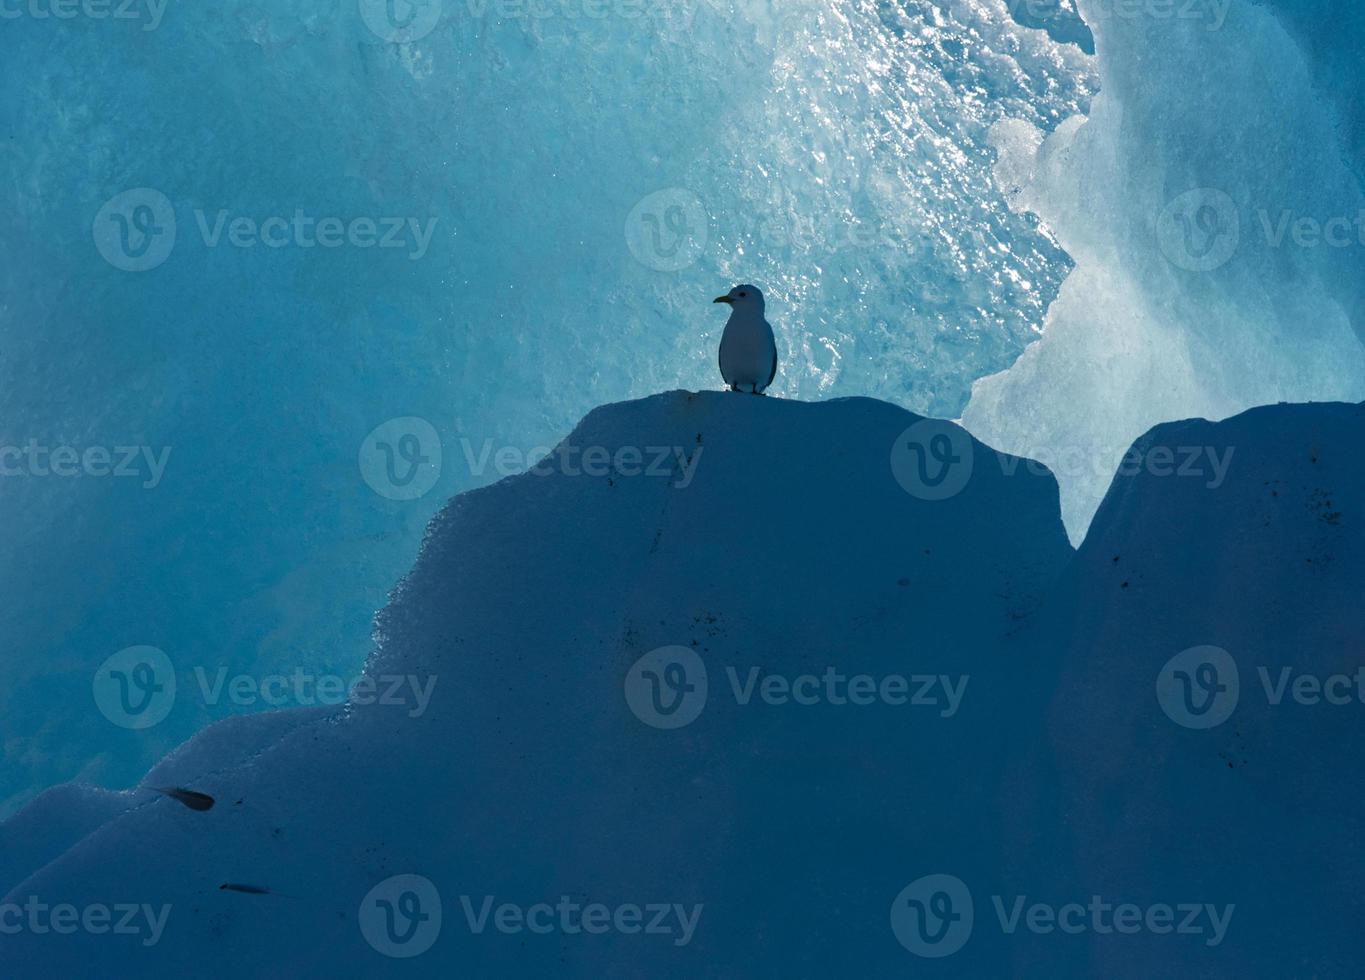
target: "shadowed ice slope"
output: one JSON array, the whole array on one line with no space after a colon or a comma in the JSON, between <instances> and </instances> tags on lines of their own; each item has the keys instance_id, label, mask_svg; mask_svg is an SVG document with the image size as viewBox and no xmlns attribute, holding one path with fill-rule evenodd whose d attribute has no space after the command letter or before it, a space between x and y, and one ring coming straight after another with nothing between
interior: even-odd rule
<instances>
[{"instance_id":1,"label":"shadowed ice slope","mask_svg":"<svg viewBox=\"0 0 1365 980\"><path fill-rule=\"evenodd\" d=\"M21 978L100 959L114 976L205 967L225 976L388 976L407 972L605 976L755 975L778 963L893 971L907 955L886 929L886 908L906 876L932 858L967 870L997 861L1000 774L1027 669L1003 648L1071 554L1058 514L1055 481L963 440L977 461L971 482L951 499L929 503L904 491L890 469L892 445L917 416L865 398L814 404L709 393L675 392L590 413L565 446L640 449L642 474L576 475L589 456L561 454L553 465L456 498L432 525L420 559L382 615L370 674L436 678L430 707L414 719L409 705L360 707L330 720L304 722L263 751L236 749L210 729L195 742L217 741L174 780L218 797L218 807L199 814L147 792L32 877L6 882L12 900L172 904L163 935L150 947L137 937L21 934L0 940L0 973ZM704 903L703 915L686 947L660 935L473 935L458 897L532 903L566 894L607 903ZM923 704L740 704L725 668L744 682L753 666L782 674L942 675L958 694L955 708L938 682ZM431 879L445 900L441 938L419 963L385 959L365 942L356 919L366 892L391 875L410 872ZM622 691L632 664L649 651L672 643L694 649L710 673L710 694L700 718L680 730L656 729L633 714ZM241 882L285 893L255 896L218 888Z\"/></svg>"},{"instance_id":2,"label":"shadowed ice slope","mask_svg":"<svg viewBox=\"0 0 1365 980\"><path fill-rule=\"evenodd\" d=\"M1047 711L1047 736L1037 753L1056 762L1060 808L1042 817L1031 846L1051 864L1074 861L1071 883L1040 873L1035 891L1151 903L1236 903L1226 941L1212 949L1196 937L1157 935L1063 937L1023 944L1041 974L1059 949L1073 948L1076 965L1103 976L1354 976L1362 970L1362 823L1361 724L1365 714L1357 673L1365 663L1365 458L1365 405L1317 404L1262 407L1216 424L1198 420L1160 425L1134 446L1146 461L1116 478L1040 629L1050 637L1059 680ZM1208 450L1231 463L1218 486ZM1186 649L1203 646L1221 648L1227 658L1206 651L1169 664ZM1163 446L1175 462L1167 475Z\"/></svg>"},{"instance_id":3,"label":"shadowed ice slope","mask_svg":"<svg viewBox=\"0 0 1365 980\"><path fill-rule=\"evenodd\" d=\"M1349 762L1360 704L1268 707L1254 665L1352 674L1361 644L1361 407L1328 405L1264 408L1225 422L1163 425L1139 442L1131 475L1119 475L1081 552L1068 547L1050 474L969 440L958 428L914 429L918 417L865 398L810 404L726 394L675 392L595 410L538 470L455 498L432 524L420 558L380 616L369 676L436 684L423 711L411 696L336 713L255 715L204 731L147 780L213 793L219 805L201 814L145 791L118 796L59 790L4 826L7 902L170 906L159 936L38 933L0 936L0 975L77 975L93 961L111 978L187 972L229 977L991 975L1349 975L1364 954L1354 936L1358 789ZM1094 893L1113 903L1236 904L1218 945L1197 934L1007 931L996 904L1088 902ZM1226 722L1203 730L1180 726L1179 700L1157 694L1163 663L1201 643L1225 647L1241 672L1240 701ZM527 910L537 903L676 904L696 916L690 931L634 932L613 920L600 935L542 918L543 932L479 918L486 897ZM956 954L923 959L906 947L907 886L928 874L952 875L972 897L923 895ZM972 468L956 494L907 478L907 445ZM412 946L385 940L385 914L412 916ZM28 863L8 841L43 824L41 848ZM829 674L872 676L880 689L829 686ZM904 675L919 703L896 703L887 675ZM646 654L677 646L681 676ZM422 877L386 893L371 891L400 873ZM1197 474L1183 448L1215 450ZM34 818L37 807L67 814L58 828ZM227 882L265 888L269 895L220 889Z\"/></svg>"}]
</instances>

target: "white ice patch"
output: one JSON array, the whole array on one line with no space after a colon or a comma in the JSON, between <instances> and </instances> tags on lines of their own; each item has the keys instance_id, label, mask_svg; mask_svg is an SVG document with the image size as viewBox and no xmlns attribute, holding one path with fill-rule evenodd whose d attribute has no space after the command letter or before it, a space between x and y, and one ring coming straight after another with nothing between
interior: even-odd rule
<instances>
[{"instance_id":1,"label":"white ice patch","mask_svg":"<svg viewBox=\"0 0 1365 980\"><path fill-rule=\"evenodd\" d=\"M1043 336L1010 369L977 382L962 422L987 443L1046 462L1060 477L1065 521L1073 541L1081 539L1127 445L1156 423L1194 416L1220 419L1255 405L1285 401L1365 399L1361 306L1365 301L1365 240L1356 234L1365 202L1339 134L1343 122L1315 90L1319 71L1269 8L1244 4L1216 20L1155 16L1154 9L1092 1L1081 6L1098 39L1102 89L1087 120L1073 119L1046 138L1027 122L999 122L990 135L999 155L994 177L1010 205L1037 214L1076 264L1048 313Z\"/></svg>"}]
</instances>

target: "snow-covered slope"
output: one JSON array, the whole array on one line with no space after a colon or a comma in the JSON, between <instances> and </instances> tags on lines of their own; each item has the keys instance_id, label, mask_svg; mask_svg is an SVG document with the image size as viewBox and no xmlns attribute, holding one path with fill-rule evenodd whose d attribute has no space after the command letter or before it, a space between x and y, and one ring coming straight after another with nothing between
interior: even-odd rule
<instances>
[{"instance_id":1,"label":"snow-covered slope","mask_svg":"<svg viewBox=\"0 0 1365 980\"><path fill-rule=\"evenodd\" d=\"M224 977L551 976L1343 976L1359 973L1358 781L1351 760L1361 704L1269 706L1254 668L1351 675L1365 650L1358 598L1365 571L1361 405L1263 408L1224 422L1162 425L1139 442L1079 553L1068 547L1050 474L892 406L862 398L814 404L713 393L676 392L595 410L538 470L453 499L432 525L420 558L379 618L369 677L396 680L397 703L240 718L202 733L146 781L212 793L219 803L203 814L145 790L120 797L58 790L3 827L6 902L144 907L136 935L21 931L0 937L0 975L137 977L185 972ZM1224 647L1240 672L1240 700L1222 725L1198 729L1215 714L1185 715L1162 668L1185 648ZM1138 907L1143 931L1120 935L1065 905L1092 900ZM1192 923L1204 932L1162 931L1159 905L1215 907ZM47 820L36 808L64 817L26 867L15 843ZM944 914L941 945L915 937L906 916ZM912 444L956 468L917 484ZM1009 916L1044 902L1081 934L1046 929L1047 911ZM563 907L604 904L599 934ZM1205 679L1197 654L1166 671Z\"/></svg>"}]
</instances>

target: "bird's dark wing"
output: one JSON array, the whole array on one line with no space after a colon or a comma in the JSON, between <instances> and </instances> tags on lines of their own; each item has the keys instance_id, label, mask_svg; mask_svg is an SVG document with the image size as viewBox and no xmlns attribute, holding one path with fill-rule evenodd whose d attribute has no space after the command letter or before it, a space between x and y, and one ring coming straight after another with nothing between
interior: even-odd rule
<instances>
[{"instance_id":1,"label":"bird's dark wing","mask_svg":"<svg viewBox=\"0 0 1365 980\"><path fill-rule=\"evenodd\" d=\"M769 377L764 387L767 387L771 385L775 377L778 361L776 347L774 347L772 362Z\"/></svg>"}]
</instances>

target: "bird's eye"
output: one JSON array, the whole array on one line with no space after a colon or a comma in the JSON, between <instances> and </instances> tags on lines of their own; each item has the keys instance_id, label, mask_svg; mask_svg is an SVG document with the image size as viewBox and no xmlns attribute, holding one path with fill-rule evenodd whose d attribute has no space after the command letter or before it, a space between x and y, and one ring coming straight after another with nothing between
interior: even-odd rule
<instances>
[{"instance_id":1,"label":"bird's eye","mask_svg":"<svg viewBox=\"0 0 1365 980\"><path fill-rule=\"evenodd\" d=\"M744 292L740 292L739 295L742 298L746 297L747 294Z\"/></svg>"}]
</instances>

